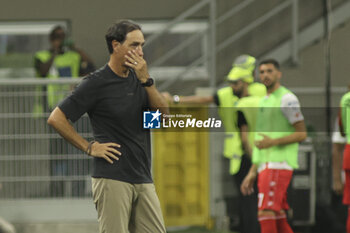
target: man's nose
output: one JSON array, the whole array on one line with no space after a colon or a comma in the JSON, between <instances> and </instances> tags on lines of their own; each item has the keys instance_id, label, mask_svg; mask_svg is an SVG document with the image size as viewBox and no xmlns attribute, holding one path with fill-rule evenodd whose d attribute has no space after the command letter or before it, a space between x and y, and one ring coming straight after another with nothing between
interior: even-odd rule
<instances>
[{"instance_id":1,"label":"man's nose","mask_svg":"<svg viewBox=\"0 0 350 233\"><path fill-rule=\"evenodd\" d=\"M143 55L144 55L142 46L138 46L136 50L136 51L139 56L143 57Z\"/></svg>"}]
</instances>

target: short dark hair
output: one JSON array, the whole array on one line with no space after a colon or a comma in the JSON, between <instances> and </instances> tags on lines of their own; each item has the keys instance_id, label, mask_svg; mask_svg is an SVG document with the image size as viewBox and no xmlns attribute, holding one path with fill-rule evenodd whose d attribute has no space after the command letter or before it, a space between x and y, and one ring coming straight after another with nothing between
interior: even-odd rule
<instances>
[{"instance_id":1,"label":"short dark hair","mask_svg":"<svg viewBox=\"0 0 350 233\"><path fill-rule=\"evenodd\" d=\"M112 41L115 40L121 43L125 42L126 36L127 34L135 30L141 30L141 27L137 24L129 20L122 20L118 22L109 27L105 36L105 38L110 55L111 53L112 55L113 51Z\"/></svg>"},{"instance_id":2,"label":"short dark hair","mask_svg":"<svg viewBox=\"0 0 350 233\"><path fill-rule=\"evenodd\" d=\"M62 26L58 25L54 27L51 31L49 35L49 40L51 41L56 39L57 38L56 33L57 35L57 31L61 30L64 31L64 28Z\"/></svg>"},{"instance_id":3,"label":"short dark hair","mask_svg":"<svg viewBox=\"0 0 350 233\"><path fill-rule=\"evenodd\" d=\"M263 60L259 63L259 67L264 64L273 64L274 66L277 70L280 70L280 65L278 61L274 59L270 58L268 59Z\"/></svg>"}]
</instances>

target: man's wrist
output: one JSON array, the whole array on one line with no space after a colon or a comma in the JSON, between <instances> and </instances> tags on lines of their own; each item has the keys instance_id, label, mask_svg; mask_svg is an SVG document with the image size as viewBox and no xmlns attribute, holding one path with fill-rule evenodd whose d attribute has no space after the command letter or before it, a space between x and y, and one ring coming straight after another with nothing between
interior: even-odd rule
<instances>
[{"instance_id":1,"label":"man's wrist","mask_svg":"<svg viewBox=\"0 0 350 233\"><path fill-rule=\"evenodd\" d=\"M272 146L278 146L279 144L279 139L277 138L273 139L272 140Z\"/></svg>"},{"instance_id":2,"label":"man's wrist","mask_svg":"<svg viewBox=\"0 0 350 233\"><path fill-rule=\"evenodd\" d=\"M140 79L141 84L142 84L146 83L149 78L143 78L145 79Z\"/></svg>"},{"instance_id":3,"label":"man's wrist","mask_svg":"<svg viewBox=\"0 0 350 233\"><path fill-rule=\"evenodd\" d=\"M340 174L333 174L333 180L336 181L340 181L340 183L342 179Z\"/></svg>"},{"instance_id":4,"label":"man's wrist","mask_svg":"<svg viewBox=\"0 0 350 233\"><path fill-rule=\"evenodd\" d=\"M256 177L258 172L257 173L257 169L252 169L250 172L252 176Z\"/></svg>"},{"instance_id":5,"label":"man's wrist","mask_svg":"<svg viewBox=\"0 0 350 233\"><path fill-rule=\"evenodd\" d=\"M257 176L258 170L258 168L256 164L253 164L250 169L249 172L251 175Z\"/></svg>"},{"instance_id":6,"label":"man's wrist","mask_svg":"<svg viewBox=\"0 0 350 233\"><path fill-rule=\"evenodd\" d=\"M91 155L92 149L92 145L96 142L94 140L92 141L90 141L87 148L85 152L86 152L87 155Z\"/></svg>"},{"instance_id":7,"label":"man's wrist","mask_svg":"<svg viewBox=\"0 0 350 233\"><path fill-rule=\"evenodd\" d=\"M149 87L153 85L154 84L154 80L150 77L147 79L145 80L147 81L141 81L141 85L144 87Z\"/></svg>"},{"instance_id":8,"label":"man's wrist","mask_svg":"<svg viewBox=\"0 0 350 233\"><path fill-rule=\"evenodd\" d=\"M137 75L137 77L141 83L142 84L146 82L147 82L147 80L151 78L150 74L147 72L148 73L144 73Z\"/></svg>"}]
</instances>

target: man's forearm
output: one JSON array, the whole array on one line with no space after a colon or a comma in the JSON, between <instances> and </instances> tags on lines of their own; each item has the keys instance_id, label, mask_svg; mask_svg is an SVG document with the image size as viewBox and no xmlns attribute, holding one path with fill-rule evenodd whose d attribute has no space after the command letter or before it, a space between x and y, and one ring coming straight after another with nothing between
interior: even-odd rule
<instances>
[{"instance_id":1,"label":"man's forearm","mask_svg":"<svg viewBox=\"0 0 350 233\"><path fill-rule=\"evenodd\" d=\"M74 47L74 48L73 50L77 52L81 57L82 61L89 62L87 63L94 64L91 58L82 50L78 48Z\"/></svg>"},{"instance_id":2,"label":"man's forearm","mask_svg":"<svg viewBox=\"0 0 350 233\"><path fill-rule=\"evenodd\" d=\"M149 98L150 107L153 109L158 109L164 114L169 114L169 106L166 100L159 92L153 84L151 87L145 87L146 90Z\"/></svg>"},{"instance_id":3,"label":"man's forearm","mask_svg":"<svg viewBox=\"0 0 350 233\"><path fill-rule=\"evenodd\" d=\"M248 130L249 130L247 125L242 125L240 129L240 134L243 146L246 154L251 158L252 156L252 150L249 140Z\"/></svg>"},{"instance_id":4,"label":"man's forearm","mask_svg":"<svg viewBox=\"0 0 350 233\"><path fill-rule=\"evenodd\" d=\"M252 164L249 171L249 174L252 175L256 176L257 174L257 172L258 168L256 164Z\"/></svg>"},{"instance_id":5,"label":"man's forearm","mask_svg":"<svg viewBox=\"0 0 350 233\"><path fill-rule=\"evenodd\" d=\"M300 142L304 140L305 140L306 136L307 136L306 132L295 132L287 136L279 138L274 139L275 145L285 145Z\"/></svg>"},{"instance_id":6,"label":"man's forearm","mask_svg":"<svg viewBox=\"0 0 350 233\"><path fill-rule=\"evenodd\" d=\"M213 96L183 96L179 97L179 103L190 104L206 104L213 103L214 101Z\"/></svg>"},{"instance_id":7,"label":"man's forearm","mask_svg":"<svg viewBox=\"0 0 350 233\"><path fill-rule=\"evenodd\" d=\"M341 181L342 162L342 153L345 145L337 143L333 143L332 148L332 167L333 179L340 181Z\"/></svg>"},{"instance_id":8,"label":"man's forearm","mask_svg":"<svg viewBox=\"0 0 350 233\"><path fill-rule=\"evenodd\" d=\"M305 140L307 136L306 129L304 121L300 121L293 124L294 129L295 127L295 132L287 136L279 138L274 139L274 145L283 145L301 142L301 141Z\"/></svg>"},{"instance_id":9,"label":"man's forearm","mask_svg":"<svg viewBox=\"0 0 350 233\"><path fill-rule=\"evenodd\" d=\"M68 121L66 117L62 111L57 107L53 110L53 111L48 119L48 124L54 128L60 135L70 143L79 149L85 152L86 152L89 142L82 137L82 136L78 134L71 124Z\"/></svg>"},{"instance_id":10,"label":"man's forearm","mask_svg":"<svg viewBox=\"0 0 350 233\"><path fill-rule=\"evenodd\" d=\"M56 53L52 53L51 57L46 63L42 63L40 62L39 66L39 70L40 74L42 77L46 77L47 76L50 69L53 63L56 56Z\"/></svg>"}]
</instances>

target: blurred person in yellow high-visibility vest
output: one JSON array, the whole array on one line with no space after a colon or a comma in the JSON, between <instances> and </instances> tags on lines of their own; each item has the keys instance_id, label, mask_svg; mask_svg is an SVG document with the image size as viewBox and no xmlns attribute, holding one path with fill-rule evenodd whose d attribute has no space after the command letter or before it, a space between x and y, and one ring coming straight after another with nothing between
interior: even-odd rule
<instances>
[{"instance_id":1,"label":"blurred person in yellow high-visibility vest","mask_svg":"<svg viewBox=\"0 0 350 233\"><path fill-rule=\"evenodd\" d=\"M37 77L53 79L64 78L76 78L80 76L83 76L95 69L92 59L83 51L80 49L76 48L72 40L66 38L66 34L62 26L57 26L49 33L50 48L47 50L38 51L34 57L34 64ZM64 96L66 91L70 89L65 85L48 85L46 92L47 92L46 101L36 106L37 110L35 110L41 112L44 110L52 110ZM40 108L44 107L44 109Z\"/></svg>"},{"instance_id":2,"label":"blurred person in yellow high-visibility vest","mask_svg":"<svg viewBox=\"0 0 350 233\"><path fill-rule=\"evenodd\" d=\"M95 70L92 59L84 52L76 47L72 40L66 38L66 33L63 27L58 25L53 28L49 35L50 48L47 50L37 51L34 57L34 62L37 78L45 78L53 80L63 78L77 78ZM36 117L40 116L44 113L51 112L64 97L71 88L69 85L50 84L46 86L38 86L36 90L37 94L34 105L33 112ZM73 159L69 161L62 159L50 159L50 165L51 175L61 179L66 179L61 176L72 175L86 175L86 171L82 168L78 171L74 171ZM84 181L73 181L73 185L69 185L61 180L53 180L50 185L50 196L62 196L66 193L72 193L64 187L72 186L72 192L74 196L82 194L84 187ZM50 141L50 155L64 155L73 153L60 138L52 138ZM86 161L81 161L78 163L86 163ZM86 167L86 165L81 165L80 167Z\"/></svg>"}]
</instances>

